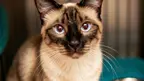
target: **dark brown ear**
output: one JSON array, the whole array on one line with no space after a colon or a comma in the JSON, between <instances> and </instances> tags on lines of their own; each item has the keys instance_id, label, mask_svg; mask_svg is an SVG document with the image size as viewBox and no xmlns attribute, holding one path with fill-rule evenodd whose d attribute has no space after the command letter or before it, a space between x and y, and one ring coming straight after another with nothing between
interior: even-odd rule
<instances>
[{"instance_id":1,"label":"dark brown ear","mask_svg":"<svg viewBox=\"0 0 144 81\"><path fill-rule=\"evenodd\" d=\"M35 3L37 8L39 12L39 13L44 15L44 14L52 9L57 9L62 7L62 5L61 5L54 0L35 0Z\"/></svg>"},{"instance_id":2,"label":"dark brown ear","mask_svg":"<svg viewBox=\"0 0 144 81\"><path fill-rule=\"evenodd\" d=\"M101 12L101 8L103 0L81 0L80 3L77 4L82 7L87 6L94 8L98 14L98 17L101 21L101 16L100 18Z\"/></svg>"}]
</instances>

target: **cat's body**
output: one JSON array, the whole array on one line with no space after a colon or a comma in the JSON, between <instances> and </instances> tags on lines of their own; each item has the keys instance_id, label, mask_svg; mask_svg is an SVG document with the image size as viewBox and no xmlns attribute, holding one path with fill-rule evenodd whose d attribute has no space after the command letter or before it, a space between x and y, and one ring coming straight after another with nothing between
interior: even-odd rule
<instances>
[{"instance_id":1,"label":"cat's body","mask_svg":"<svg viewBox=\"0 0 144 81\"><path fill-rule=\"evenodd\" d=\"M48 8L54 8L54 6L45 7L47 6L45 5L51 5L56 3L52 1L48 1L46 2L48 3L43 5L43 0L36 1L37 7L42 17L43 22L44 20L43 26L41 32L42 35L34 37L23 45L16 56L8 76L7 81L99 81L102 69L102 53L100 47L100 43L102 36L102 26L99 18L100 12L98 14L95 9L90 7L80 7L77 5L81 5L85 3L85 5L92 6L98 6L94 8L100 8L101 6L102 1L100 0L86 0L88 1L83 0L82 2L78 4L72 3L63 4L62 7L57 10L56 9L52 10ZM61 23L62 24L57 26L57 24L57 23ZM88 5L94 3L95 1L95 5ZM56 25L52 26L52 24L56 24ZM51 27L55 27L53 28L51 30ZM55 5L58 7L58 4ZM89 26L89 31L88 29Z\"/></svg>"},{"instance_id":2,"label":"cat's body","mask_svg":"<svg viewBox=\"0 0 144 81\"><path fill-rule=\"evenodd\" d=\"M98 79L99 79L102 67L102 62L101 58L102 58L100 50L100 48L98 48L91 50L90 54L86 55L79 59L76 59L68 58L68 56L62 56L61 58L57 58L56 55L52 57L51 55L46 55L49 53L54 53L58 54L56 50L57 48L51 48L42 43L41 46L37 45L41 43L41 39L40 36L35 38L34 38L30 41L26 42L24 46L21 48L19 52L20 52L16 58L16 59L13 65L13 68L11 68L11 72L8 78L8 81L98 81ZM50 51L45 51L47 50L52 50ZM39 56L40 52L42 54ZM40 49L41 49L41 51L37 50ZM64 64L65 62L65 66ZM57 59L59 60L56 60ZM17 66L19 67L16 67ZM22 80L19 80L20 79Z\"/></svg>"}]
</instances>

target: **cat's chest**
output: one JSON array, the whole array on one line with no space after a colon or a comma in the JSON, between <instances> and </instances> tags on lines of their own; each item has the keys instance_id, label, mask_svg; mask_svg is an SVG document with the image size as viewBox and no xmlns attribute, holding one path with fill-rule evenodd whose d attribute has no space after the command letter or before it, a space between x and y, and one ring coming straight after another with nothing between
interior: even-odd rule
<instances>
[{"instance_id":1,"label":"cat's chest","mask_svg":"<svg viewBox=\"0 0 144 81\"><path fill-rule=\"evenodd\" d=\"M54 62L55 61L44 57L43 58L43 64L42 66L44 71L46 75L50 80L51 81L98 81L101 71L102 67L101 63L102 65L101 57L102 59L101 55L99 56L95 56L87 58L82 59L78 61L66 61L58 60ZM48 64L45 64L46 63Z\"/></svg>"},{"instance_id":2,"label":"cat's chest","mask_svg":"<svg viewBox=\"0 0 144 81\"><path fill-rule=\"evenodd\" d=\"M46 75L51 81L96 81L96 80L99 76L100 69L94 66L90 65L91 66L80 65L76 64L76 65L67 66L62 68L56 68L58 67L54 65L52 65L56 67L49 67L49 69L45 69Z\"/></svg>"}]
</instances>

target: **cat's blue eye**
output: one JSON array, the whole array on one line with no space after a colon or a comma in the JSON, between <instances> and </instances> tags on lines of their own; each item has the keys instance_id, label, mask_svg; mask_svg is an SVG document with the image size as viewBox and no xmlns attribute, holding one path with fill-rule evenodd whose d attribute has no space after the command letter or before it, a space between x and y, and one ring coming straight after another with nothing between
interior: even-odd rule
<instances>
[{"instance_id":1,"label":"cat's blue eye","mask_svg":"<svg viewBox=\"0 0 144 81\"><path fill-rule=\"evenodd\" d=\"M81 31L86 32L87 32L91 29L92 25L91 23L84 23L81 28Z\"/></svg>"},{"instance_id":2,"label":"cat's blue eye","mask_svg":"<svg viewBox=\"0 0 144 81\"><path fill-rule=\"evenodd\" d=\"M53 30L58 34L63 34L65 32L64 27L60 25L57 25L53 27Z\"/></svg>"}]
</instances>

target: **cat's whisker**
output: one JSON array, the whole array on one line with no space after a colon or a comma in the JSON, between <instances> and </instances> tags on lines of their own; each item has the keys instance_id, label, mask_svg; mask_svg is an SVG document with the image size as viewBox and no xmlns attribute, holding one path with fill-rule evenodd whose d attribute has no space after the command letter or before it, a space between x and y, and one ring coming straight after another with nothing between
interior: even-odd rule
<instances>
[{"instance_id":1,"label":"cat's whisker","mask_svg":"<svg viewBox=\"0 0 144 81\"><path fill-rule=\"evenodd\" d=\"M27 63L27 65L21 69L27 68L27 66L29 66L30 62L29 63ZM40 57L40 55L37 56L35 60L37 60ZM24 54L28 54L29 52L23 52ZM38 53L37 51L36 53ZM30 51L31 52L31 51Z\"/></svg>"},{"instance_id":2,"label":"cat's whisker","mask_svg":"<svg viewBox=\"0 0 144 81\"><path fill-rule=\"evenodd\" d=\"M68 51L67 50L63 50L59 52L63 55L67 55Z\"/></svg>"},{"instance_id":3,"label":"cat's whisker","mask_svg":"<svg viewBox=\"0 0 144 81\"><path fill-rule=\"evenodd\" d=\"M50 59L54 57L54 56L58 54L53 54L49 56Z\"/></svg>"},{"instance_id":4,"label":"cat's whisker","mask_svg":"<svg viewBox=\"0 0 144 81\"><path fill-rule=\"evenodd\" d=\"M41 51L41 53L37 58L44 54L47 54L49 52L47 51ZM57 54L53 54L48 57L51 58L55 56ZM38 63L40 63L37 68L36 70L40 67L42 63L40 62Z\"/></svg>"},{"instance_id":5,"label":"cat's whisker","mask_svg":"<svg viewBox=\"0 0 144 81\"><path fill-rule=\"evenodd\" d=\"M106 48L110 49L116 53L119 54L118 51L109 46L103 45L101 43L101 46Z\"/></svg>"},{"instance_id":6,"label":"cat's whisker","mask_svg":"<svg viewBox=\"0 0 144 81\"><path fill-rule=\"evenodd\" d=\"M42 64L42 62L39 62L36 70L38 70L38 69ZM47 52L42 52L38 57L42 56L43 54L47 54ZM57 54L53 54L49 56L51 58Z\"/></svg>"},{"instance_id":7,"label":"cat's whisker","mask_svg":"<svg viewBox=\"0 0 144 81\"><path fill-rule=\"evenodd\" d=\"M118 77L118 76L115 70L108 60L107 60L104 58L103 58L108 64L112 70L112 72L115 72L112 74L116 76L117 79ZM113 76L113 77L114 77L115 76Z\"/></svg>"},{"instance_id":8,"label":"cat's whisker","mask_svg":"<svg viewBox=\"0 0 144 81\"><path fill-rule=\"evenodd\" d=\"M86 48L90 48L90 46L83 46Z\"/></svg>"},{"instance_id":9,"label":"cat's whisker","mask_svg":"<svg viewBox=\"0 0 144 81\"><path fill-rule=\"evenodd\" d=\"M86 44L85 46L90 46L90 44Z\"/></svg>"},{"instance_id":10,"label":"cat's whisker","mask_svg":"<svg viewBox=\"0 0 144 81\"><path fill-rule=\"evenodd\" d=\"M35 75L39 75L40 67L43 63L44 62L39 61L36 68L33 73L32 77L35 77Z\"/></svg>"},{"instance_id":11,"label":"cat's whisker","mask_svg":"<svg viewBox=\"0 0 144 81\"><path fill-rule=\"evenodd\" d=\"M41 50L38 52L35 53L39 53L47 52L47 49L43 49L45 50ZM36 57L36 61L40 56L40 54Z\"/></svg>"},{"instance_id":12,"label":"cat's whisker","mask_svg":"<svg viewBox=\"0 0 144 81\"><path fill-rule=\"evenodd\" d=\"M88 53L86 52L88 51L83 51L84 54Z\"/></svg>"},{"instance_id":13,"label":"cat's whisker","mask_svg":"<svg viewBox=\"0 0 144 81\"><path fill-rule=\"evenodd\" d=\"M40 68L38 74L40 77L42 81L43 79L44 74L41 72L43 72L43 68ZM41 64L42 65L45 63L42 61Z\"/></svg>"},{"instance_id":14,"label":"cat's whisker","mask_svg":"<svg viewBox=\"0 0 144 81\"><path fill-rule=\"evenodd\" d=\"M104 56L105 57L111 61L114 65L115 66L117 67L116 63L109 57L107 55L103 54Z\"/></svg>"},{"instance_id":15,"label":"cat's whisker","mask_svg":"<svg viewBox=\"0 0 144 81\"><path fill-rule=\"evenodd\" d=\"M66 52L68 51L66 50L60 50L61 53Z\"/></svg>"},{"instance_id":16,"label":"cat's whisker","mask_svg":"<svg viewBox=\"0 0 144 81\"><path fill-rule=\"evenodd\" d=\"M101 51L103 52L109 55L110 57L108 59L111 57L112 57L111 61L114 61L112 60L113 58L115 62L116 60L115 66L117 63L119 67L119 63L115 57L113 56L108 52L104 50ZM107 55L105 56L109 57ZM116 65L116 67L117 67L117 66Z\"/></svg>"},{"instance_id":17,"label":"cat's whisker","mask_svg":"<svg viewBox=\"0 0 144 81\"><path fill-rule=\"evenodd\" d=\"M90 50L84 50L81 52L88 52Z\"/></svg>"},{"instance_id":18,"label":"cat's whisker","mask_svg":"<svg viewBox=\"0 0 144 81\"><path fill-rule=\"evenodd\" d=\"M36 73L41 65L41 63L39 61L37 65L38 65L36 68L36 70L35 68L32 76L32 77L36 76L34 75L38 73Z\"/></svg>"},{"instance_id":19,"label":"cat's whisker","mask_svg":"<svg viewBox=\"0 0 144 81\"><path fill-rule=\"evenodd\" d=\"M48 49L43 49L39 51L40 52L48 51ZM37 53L38 53L38 52L37 52Z\"/></svg>"},{"instance_id":20,"label":"cat's whisker","mask_svg":"<svg viewBox=\"0 0 144 81\"><path fill-rule=\"evenodd\" d=\"M90 50L86 49L88 50L83 50L83 52L88 52Z\"/></svg>"},{"instance_id":21,"label":"cat's whisker","mask_svg":"<svg viewBox=\"0 0 144 81\"><path fill-rule=\"evenodd\" d=\"M107 51L104 49L101 51L104 52L112 57L113 59L117 61L115 57Z\"/></svg>"},{"instance_id":22,"label":"cat's whisker","mask_svg":"<svg viewBox=\"0 0 144 81\"><path fill-rule=\"evenodd\" d=\"M43 61L41 62L39 62L39 64L37 68L38 68L43 64L44 64ZM43 68L40 68L39 72L38 73L39 76L40 74L43 70ZM54 57L56 54L54 54L50 56L50 58ZM52 58L51 60L47 63L51 63L52 62ZM42 76L41 74L41 78L43 79ZM45 54L44 52L43 54ZM37 69L37 70L38 70L39 69Z\"/></svg>"},{"instance_id":23,"label":"cat's whisker","mask_svg":"<svg viewBox=\"0 0 144 81\"><path fill-rule=\"evenodd\" d=\"M104 64L106 63L103 63L104 67L110 72L109 68Z\"/></svg>"},{"instance_id":24,"label":"cat's whisker","mask_svg":"<svg viewBox=\"0 0 144 81\"><path fill-rule=\"evenodd\" d=\"M86 47L82 49L88 49L89 50L91 48Z\"/></svg>"},{"instance_id":25,"label":"cat's whisker","mask_svg":"<svg viewBox=\"0 0 144 81\"><path fill-rule=\"evenodd\" d=\"M90 48L83 48L83 50L90 50Z\"/></svg>"},{"instance_id":26,"label":"cat's whisker","mask_svg":"<svg viewBox=\"0 0 144 81\"><path fill-rule=\"evenodd\" d=\"M38 65L34 71L33 74L35 74L39 68L42 64L41 60L40 62L39 60ZM41 54L39 54L36 58L37 61L39 57L43 54L47 53L47 51L43 51L43 53L41 50ZM33 75L33 76L34 76L35 75Z\"/></svg>"},{"instance_id":27,"label":"cat's whisker","mask_svg":"<svg viewBox=\"0 0 144 81\"><path fill-rule=\"evenodd\" d=\"M59 50L64 50L66 48L59 48Z\"/></svg>"},{"instance_id":28,"label":"cat's whisker","mask_svg":"<svg viewBox=\"0 0 144 81\"><path fill-rule=\"evenodd\" d=\"M54 59L57 64L59 64L60 60L60 55L58 55L60 54L56 55Z\"/></svg>"},{"instance_id":29,"label":"cat's whisker","mask_svg":"<svg viewBox=\"0 0 144 81\"><path fill-rule=\"evenodd\" d=\"M88 49L89 51L90 47L84 47L83 50L87 50Z\"/></svg>"}]
</instances>

